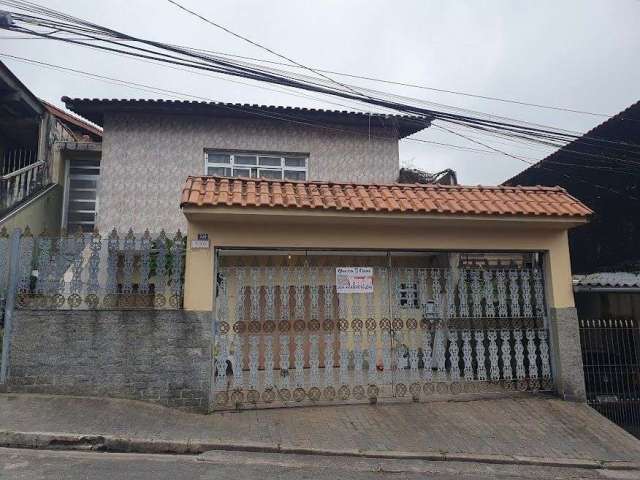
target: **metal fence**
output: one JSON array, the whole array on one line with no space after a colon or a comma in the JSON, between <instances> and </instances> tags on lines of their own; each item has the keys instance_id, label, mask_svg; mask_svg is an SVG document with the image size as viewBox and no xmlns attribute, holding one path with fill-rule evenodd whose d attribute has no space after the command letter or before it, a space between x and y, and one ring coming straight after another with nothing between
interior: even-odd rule
<instances>
[{"instance_id":1,"label":"metal fence","mask_svg":"<svg viewBox=\"0 0 640 480\"><path fill-rule=\"evenodd\" d=\"M375 259L359 257L317 257L317 262L325 265L291 264L295 259L264 258L263 266L247 266L247 258L224 257L219 268L216 308L215 365L216 408L224 409L306 402L365 402L388 397L418 400L432 395L491 392L548 390L552 387L543 275L540 267L527 265L494 267L483 265L440 268L413 268L375 263ZM356 262L360 260L365 265L372 265L372 290L365 293L342 293L336 278L336 262Z\"/></svg>"},{"instance_id":2,"label":"metal fence","mask_svg":"<svg viewBox=\"0 0 640 480\"><path fill-rule=\"evenodd\" d=\"M148 232L135 235L131 229L124 236L113 230L106 238L97 233L81 233L53 236L46 233L34 237L27 228L20 236L19 247L17 285L17 308L42 309L124 309L136 308L151 309L178 309L182 307L184 274L185 238L180 232L168 237L164 231L154 237ZM6 291L10 251L10 238L4 229L0 234L0 291Z\"/></svg>"},{"instance_id":3,"label":"metal fence","mask_svg":"<svg viewBox=\"0 0 640 480\"><path fill-rule=\"evenodd\" d=\"M599 412L640 439L640 333L636 319L590 319L580 321L580 331L583 361L588 403Z\"/></svg>"}]
</instances>

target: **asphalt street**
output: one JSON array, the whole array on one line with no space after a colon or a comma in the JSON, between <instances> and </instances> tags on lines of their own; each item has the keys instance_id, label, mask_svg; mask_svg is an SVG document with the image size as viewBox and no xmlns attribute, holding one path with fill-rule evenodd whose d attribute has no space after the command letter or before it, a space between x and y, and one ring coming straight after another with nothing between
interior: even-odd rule
<instances>
[{"instance_id":1,"label":"asphalt street","mask_svg":"<svg viewBox=\"0 0 640 480\"><path fill-rule=\"evenodd\" d=\"M501 479L511 478L544 480L553 479L640 479L638 472L611 471L551 467L528 467L509 465L496 465L456 462L433 462L409 460L381 460L360 458L227 452L210 452L197 456L99 453L95 452L12 449L0 449L0 476L3 480L78 479L125 479L158 480L197 479L236 480L277 479L282 480L305 479L334 480L338 478L351 480L388 479L404 479L471 480L492 478Z\"/></svg>"}]
</instances>

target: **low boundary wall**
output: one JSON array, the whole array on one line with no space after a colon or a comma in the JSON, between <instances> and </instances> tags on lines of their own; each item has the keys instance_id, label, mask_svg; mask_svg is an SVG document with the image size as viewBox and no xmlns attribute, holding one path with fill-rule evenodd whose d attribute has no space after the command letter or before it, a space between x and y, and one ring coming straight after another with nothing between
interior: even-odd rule
<instances>
[{"instance_id":1,"label":"low boundary wall","mask_svg":"<svg viewBox=\"0 0 640 480\"><path fill-rule=\"evenodd\" d=\"M142 400L182 409L204 412L208 410L211 375L211 312L176 311L88 311L16 310L11 345L7 391L19 392L101 396Z\"/></svg>"}]
</instances>

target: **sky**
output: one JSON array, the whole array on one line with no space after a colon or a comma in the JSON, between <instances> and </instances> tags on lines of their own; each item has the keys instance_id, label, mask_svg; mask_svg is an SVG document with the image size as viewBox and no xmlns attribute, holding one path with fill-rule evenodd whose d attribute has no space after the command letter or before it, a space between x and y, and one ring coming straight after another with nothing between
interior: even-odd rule
<instances>
[{"instance_id":1,"label":"sky","mask_svg":"<svg viewBox=\"0 0 640 480\"><path fill-rule=\"evenodd\" d=\"M186 7L306 66L418 85L612 115L640 100L640 0L415 0L392 1L378 0L179 0ZM334 98L310 99L308 93L275 91L269 86L173 69L55 41L10 39L18 35L0 30L0 54L9 54L218 101L332 108L365 107ZM277 61L281 59L216 28L162 0L38 0L40 4L137 36L186 46ZM400 142L400 164L435 172L448 168L455 170L461 184L499 184L528 166L524 162L497 152L480 153L406 140ZM583 133L606 120L606 116L569 113L330 75L338 81L427 101ZM47 69L0 56L18 77L39 97L62 107L61 96L101 98L180 98L169 94L159 94L52 69ZM525 146L471 132L474 139L531 161L546 157L552 150L539 145ZM416 134L416 138L480 149L486 148L433 126Z\"/></svg>"}]
</instances>

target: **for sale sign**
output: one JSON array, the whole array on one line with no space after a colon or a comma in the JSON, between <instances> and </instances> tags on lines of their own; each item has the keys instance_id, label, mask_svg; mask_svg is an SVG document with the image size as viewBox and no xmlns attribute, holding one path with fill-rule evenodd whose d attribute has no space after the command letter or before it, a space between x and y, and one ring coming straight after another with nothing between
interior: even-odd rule
<instances>
[{"instance_id":1,"label":"for sale sign","mask_svg":"<svg viewBox=\"0 0 640 480\"><path fill-rule=\"evenodd\" d=\"M337 293L373 293L373 267L336 267L336 285Z\"/></svg>"}]
</instances>

